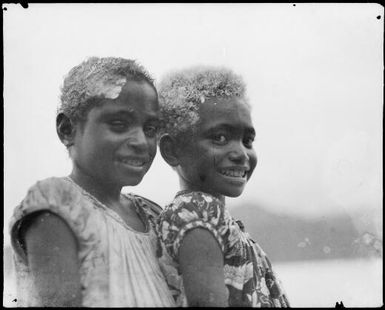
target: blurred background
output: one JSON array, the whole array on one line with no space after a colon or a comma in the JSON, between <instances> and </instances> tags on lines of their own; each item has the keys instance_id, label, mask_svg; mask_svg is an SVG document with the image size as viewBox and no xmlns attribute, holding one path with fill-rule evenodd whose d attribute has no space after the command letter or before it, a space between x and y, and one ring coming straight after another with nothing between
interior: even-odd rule
<instances>
[{"instance_id":1,"label":"blurred background","mask_svg":"<svg viewBox=\"0 0 385 310\"><path fill-rule=\"evenodd\" d=\"M14 4L3 4L4 54L4 283L3 306L13 307L16 295L8 227L13 208L23 199L29 187L39 180L52 176L64 176L70 172L71 164L65 149L56 136L55 117L63 77L71 68L90 56L114 56L136 59L146 67L157 80L169 70L197 64L225 65L242 75L248 84L248 95L253 107L252 116L257 134L255 145L258 157L258 165L243 194L235 199L226 199L231 214L244 222L246 229L267 253L286 290L293 307L334 307L336 302L342 301L345 307L373 307L382 305L383 256L382 189L383 51L384 11L382 5L369 3L343 4L202 4L32 4L26 9ZM159 152L151 169L138 187L125 189L145 196L163 205L169 202L178 189L177 175L163 161Z\"/></svg>"}]
</instances>

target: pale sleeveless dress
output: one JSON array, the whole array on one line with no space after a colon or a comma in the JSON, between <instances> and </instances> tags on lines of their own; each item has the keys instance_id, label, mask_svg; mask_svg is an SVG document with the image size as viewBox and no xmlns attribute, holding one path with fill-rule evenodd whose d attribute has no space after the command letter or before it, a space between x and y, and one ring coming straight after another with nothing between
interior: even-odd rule
<instances>
[{"instance_id":1,"label":"pale sleeveless dress","mask_svg":"<svg viewBox=\"0 0 385 310\"><path fill-rule=\"evenodd\" d=\"M26 216L37 211L49 211L61 217L68 225L76 237L78 243L82 294L82 306L89 307L169 307L174 306L174 301L159 267L156 255L156 247L157 241L154 226L154 222L161 208L145 198L130 194L125 194L134 204L138 213L147 227L146 232L138 232L127 226L118 214L101 203L68 178L50 178L36 183L29 191L25 199L16 207L9 226L13 248L18 287L18 306L36 306L36 299L26 258L23 241L19 236L19 231Z\"/></svg>"}]
</instances>

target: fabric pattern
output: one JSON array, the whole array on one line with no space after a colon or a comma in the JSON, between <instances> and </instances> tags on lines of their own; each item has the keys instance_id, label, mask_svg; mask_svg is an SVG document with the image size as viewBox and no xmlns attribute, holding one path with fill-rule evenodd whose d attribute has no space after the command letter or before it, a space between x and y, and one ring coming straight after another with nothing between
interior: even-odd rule
<instances>
[{"instance_id":1,"label":"fabric pattern","mask_svg":"<svg viewBox=\"0 0 385 310\"><path fill-rule=\"evenodd\" d=\"M189 191L182 191L177 194L173 202L166 206L158 221L157 229L160 241L158 254L161 267L177 305L187 307L188 305L184 291L182 277L179 270L178 253L183 238L189 230L199 227L209 230L217 241L223 251L224 259L224 271L225 283L229 291L229 306L244 307L289 307L289 303L281 284L272 269L271 263L265 253L260 247L244 230L243 224L233 218L220 200L206 193Z\"/></svg>"},{"instance_id":2,"label":"fabric pattern","mask_svg":"<svg viewBox=\"0 0 385 310\"><path fill-rule=\"evenodd\" d=\"M62 218L70 227L77 239L82 291L82 307L174 307L174 302L160 269L156 256L157 240L155 230L155 220L161 210L159 206L140 196L129 194L124 195L133 202L137 212L147 227L146 232L138 232L129 227L118 214L101 203L68 178L50 178L37 183L31 187L26 197L15 210L9 226L14 254L18 288L18 306L26 307L36 304L36 297L33 288L24 245L19 233L25 219L28 215L38 211L49 211Z\"/></svg>"}]
</instances>

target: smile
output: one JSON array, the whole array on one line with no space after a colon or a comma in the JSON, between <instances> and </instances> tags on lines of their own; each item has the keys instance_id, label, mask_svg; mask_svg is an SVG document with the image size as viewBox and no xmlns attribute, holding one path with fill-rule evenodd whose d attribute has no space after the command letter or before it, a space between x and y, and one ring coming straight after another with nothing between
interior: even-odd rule
<instances>
[{"instance_id":1,"label":"smile","mask_svg":"<svg viewBox=\"0 0 385 310\"><path fill-rule=\"evenodd\" d=\"M219 170L220 174L221 174L228 177L239 178L246 178L247 172L247 170L243 169L231 168L227 168L229 169L221 169Z\"/></svg>"},{"instance_id":2,"label":"smile","mask_svg":"<svg viewBox=\"0 0 385 310\"><path fill-rule=\"evenodd\" d=\"M118 161L126 165L129 165L135 167L143 167L147 162L146 160L140 159L124 158L120 158Z\"/></svg>"}]
</instances>

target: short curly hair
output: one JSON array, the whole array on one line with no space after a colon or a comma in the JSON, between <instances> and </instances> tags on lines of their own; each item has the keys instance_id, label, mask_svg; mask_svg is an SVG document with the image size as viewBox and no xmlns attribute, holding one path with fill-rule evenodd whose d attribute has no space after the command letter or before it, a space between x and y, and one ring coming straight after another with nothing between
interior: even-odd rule
<instances>
[{"instance_id":1,"label":"short curly hair","mask_svg":"<svg viewBox=\"0 0 385 310\"><path fill-rule=\"evenodd\" d=\"M90 57L77 66L73 67L65 77L61 90L61 102L56 114L63 113L72 120L77 121L85 120L89 109L98 104L102 98L114 99L118 97L122 88L128 80L141 81L147 81L155 90L154 80L149 74L146 69L134 60L124 59L125 58L105 57L101 58L97 57Z\"/></svg>"},{"instance_id":2,"label":"short curly hair","mask_svg":"<svg viewBox=\"0 0 385 310\"><path fill-rule=\"evenodd\" d=\"M202 66L196 66L185 69L171 72L165 76L160 82L158 88L159 101L161 116L161 127L159 131L159 137L166 133L174 137L177 137L193 128L199 119L199 105L203 104L207 99L215 97L218 98L239 97L244 98L247 105L246 92L246 86L241 76L236 74L231 70L224 67Z\"/></svg>"}]
</instances>

